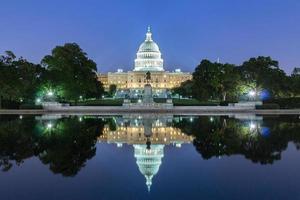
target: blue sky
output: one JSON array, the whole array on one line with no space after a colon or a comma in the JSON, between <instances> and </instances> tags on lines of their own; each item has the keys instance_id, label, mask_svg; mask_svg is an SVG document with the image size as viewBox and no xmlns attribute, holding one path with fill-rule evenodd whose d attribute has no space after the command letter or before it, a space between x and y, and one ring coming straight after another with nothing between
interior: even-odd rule
<instances>
[{"instance_id":1,"label":"blue sky","mask_svg":"<svg viewBox=\"0 0 300 200\"><path fill-rule=\"evenodd\" d=\"M129 70L133 68L133 63L138 46L144 39L147 26L152 25L153 39L159 44L167 70L172 70L179 67L186 71L193 71L197 64L204 58L215 60L219 57L221 61L238 64L251 57L262 55L271 57L280 62L280 66L289 74L294 67L300 67L300 0L253 0L249 1L239 0L106 0L51 0L46 1L34 0L21 1L17 0L1 0L0 51L1 55L5 50L12 50L18 56L22 56L33 62L37 63L57 45L61 45L67 42L77 42L82 48L97 64L98 70L102 72L113 71L120 67Z\"/></svg>"}]
</instances>

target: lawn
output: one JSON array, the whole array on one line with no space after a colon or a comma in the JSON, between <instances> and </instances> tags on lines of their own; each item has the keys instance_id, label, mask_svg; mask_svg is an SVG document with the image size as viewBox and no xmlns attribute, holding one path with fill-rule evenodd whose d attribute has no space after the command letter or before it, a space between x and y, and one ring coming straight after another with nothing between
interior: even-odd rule
<instances>
[{"instance_id":1,"label":"lawn","mask_svg":"<svg viewBox=\"0 0 300 200\"><path fill-rule=\"evenodd\" d=\"M123 102L123 99L97 99L95 100L89 100L77 102L77 106L122 106ZM74 104L76 103L71 103L72 106L76 105Z\"/></svg>"},{"instance_id":2,"label":"lawn","mask_svg":"<svg viewBox=\"0 0 300 200\"><path fill-rule=\"evenodd\" d=\"M201 101L194 99L173 99L173 102L174 106L218 106L219 104L219 102L213 101Z\"/></svg>"}]
</instances>

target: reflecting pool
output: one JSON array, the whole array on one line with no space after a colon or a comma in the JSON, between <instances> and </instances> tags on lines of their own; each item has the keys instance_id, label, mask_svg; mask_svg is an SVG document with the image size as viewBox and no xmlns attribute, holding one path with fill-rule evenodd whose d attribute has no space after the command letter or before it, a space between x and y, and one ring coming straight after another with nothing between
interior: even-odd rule
<instances>
[{"instance_id":1,"label":"reflecting pool","mask_svg":"<svg viewBox=\"0 0 300 200\"><path fill-rule=\"evenodd\" d=\"M1 198L10 200L19 199L50 199L76 200L83 199L184 199L300 199L300 115L280 116L233 115L227 116L183 116L143 114L143 115L128 114L117 116L75 115L71 116L53 115L0 115L0 190Z\"/></svg>"}]
</instances>

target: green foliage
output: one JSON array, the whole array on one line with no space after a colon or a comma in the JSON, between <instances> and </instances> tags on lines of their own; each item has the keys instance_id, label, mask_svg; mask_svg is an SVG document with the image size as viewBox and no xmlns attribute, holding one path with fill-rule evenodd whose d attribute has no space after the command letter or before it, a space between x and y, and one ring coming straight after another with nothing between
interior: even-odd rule
<instances>
[{"instance_id":1,"label":"green foliage","mask_svg":"<svg viewBox=\"0 0 300 200\"><path fill-rule=\"evenodd\" d=\"M193 96L193 81L189 80L186 81L180 84L180 86L172 89L172 91L173 93L181 95L183 97L188 97Z\"/></svg>"},{"instance_id":2,"label":"green foliage","mask_svg":"<svg viewBox=\"0 0 300 200\"><path fill-rule=\"evenodd\" d=\"M173 102L174 106L215 106L219 105L219 103L215 101L200 101L196 99L173 99Z\"/></svg>"},{"instance_id":3,"label":"green foliage","mask_svg":"<svg viewBox=\"0 0 300 200\"><path fill-rule=\"evenodd\" d=\"M295 97L291 98L280 98L267 100L263 102L265 104L263 105L271 104L275 104L280 105L278 106L282 109L291 109L300 108L300 97Z\"/></svg>"},{"instance_id":4,"label":"green foliage","mask_svg":"<svg viewBox=\"0 0 300 200\"><path fill-rule=\"evenodd\" d=\"M288 82L289 84L288 78L283 70L280 69L278 61L273 60L269 57L260 56L256 58L251 58L247 61L242 64L241 68L243 77L246 82L251 83L255 83L257 90L267 89L274 97L277 97L289 95L290 88Z\"/></svg>"},{"instance_id":5,"label":"green foliage","mask_svg":"<svg viewBox=\"0 0 300 200\"><path fill-rule=\"evenodd\" d=\"M291 76L290 80L290 84L293 95L294 96L300 96L300 74L298 74L296 69L295 67L294 71Z\"/></svg>"},{"instance_id":6,"label":"green foliage","mask_svg":"<svg viewBox=\"0 0 300 200\"><path fill-rule=\"evenodd\" d=\"M80 101L75 104L79 106L121 106L123 103L123 99L97 99L95 100L90 100ZM71 105L75 105L74 103L71 103Z\"/></svg>"},{"instance_id":7,"label":"green foliage","mask_svg":"<svg viewBox=\"0 0 300 200\"><path fill-rule=\"evenodd\" d=\"M0 109L3 102L1 100L6 100L18 102L32 102L35 97L35 93L41 82L41 75L45 70L39 65L33 64L22 58L16 59L16 57L11 51L7 51L5 55L0 56L0 89L1 87L0 93Z\"/></svg>"},{"instance_id":8,"label":"green foliage","mask_svg":"<svg viewBox=\"0 0 300 200\"><path fill-rule=\"evenodd\" d=\"M230 99L236 99L238 92L238 87L240 83L240 75L238 69L233 65L229 64L213 63L208 60L202 60L200 64L196 68L193 74L193 92L194 96L198 99L204 100L213 99L223 100L224 101Z\"/></svg>"},{"instance_id":9,"label":"green foliage","mask_svg":"<svg viewBox=\"0 0 300 200\"><path fill-rule=\"evenodd\" d=\"M115 94L117 90L117 86L114 84L110 85L109 86L109 93L108 91L109 95L109 96L113 97Z\"/></svg>"},{"instance_id":10,"label":"green foliage","mask_svg":"<svg viewBox=\"0 0 300 200\"><path fill-rule=\"evenodd\" d=\"M19 109L31 109L29 110L36 109L43 109L42 105L28 104L21 104L19 107Z\"/></svg>"},{"instance_id":11,"label":"green foliage","mask_svg":"<svg viewBox=\"0 0 300 200\"><path fill-rule=\"evenodd\" d=\"M61 87L63 91L61 94L63 99L68 100L73 100L77 101L81 96L84 98L96 97L100 98L102 96L103 90L102 84L97 80L96 67L96 63L87 57L86 53L75 43L67 43L63 46L58 46L53 49L52 54L44 57L41 64L47 68L47 73L45 76L46 82L49 82L52 87Z\"/></svg>"},{"instance_id":12,"label":"green foliage","mask_svg":"<svg viewBox=\"0 0 300 200\"><path fill-rule=\"evenodd\" d=\"M274 103L265 103L262 105L258 105L257 104L256 109L264 110L265 109L280 109L280 106L278 104Z\"/></svg>"},{"instance_id":13,"label":"green foliage","mask_svg":"<svg viewBox=\"0 0 300 200\"><path fill-rule=\"evenodd\" d=\"M196 68L193 74L193 78L191 81L187 81L181 84L181 86L173 89L173 93L179 94L183 96L192 96L197 99L203 101L209 100L228 101L237 101L245 98L249 99L248 95L249 91L260 91L265 90L269 92L273 98L295 96L300 96L300 75L293 73L292 76L287 76L284 71L279 68L279 63L269 57L263 57L261 56L256 58L251 58L240 66L236 66L231 64L214 63L208 60L202 60L200 64Z\"/></svg>"}]
</instances>

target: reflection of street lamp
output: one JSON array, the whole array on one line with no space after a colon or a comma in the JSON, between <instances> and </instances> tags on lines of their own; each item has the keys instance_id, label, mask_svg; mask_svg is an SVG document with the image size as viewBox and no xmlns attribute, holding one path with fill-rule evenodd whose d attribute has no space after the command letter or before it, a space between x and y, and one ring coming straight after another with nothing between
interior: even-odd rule
<instances>
[{"instance_id":1,"label":"reflection of street lamp","mask_svg":"<svg viewBox=\"0 0 300 200\"><path fill-rule=\"evenodd\" d=\"M46 125L47 127L47 129L51 129L53 126L51 122L50 122Z\"/></svg>"},{"instance_id":2,"label":"reflection of street lamp","mask_svg":"<svg viewBox=\"0 0 300 200\"><path fill-rule=\"evenodd\" d=\"M36 103L41 103L41 99L39 98L37 98L36 101Z\"/></svg>"}]
</instances>

